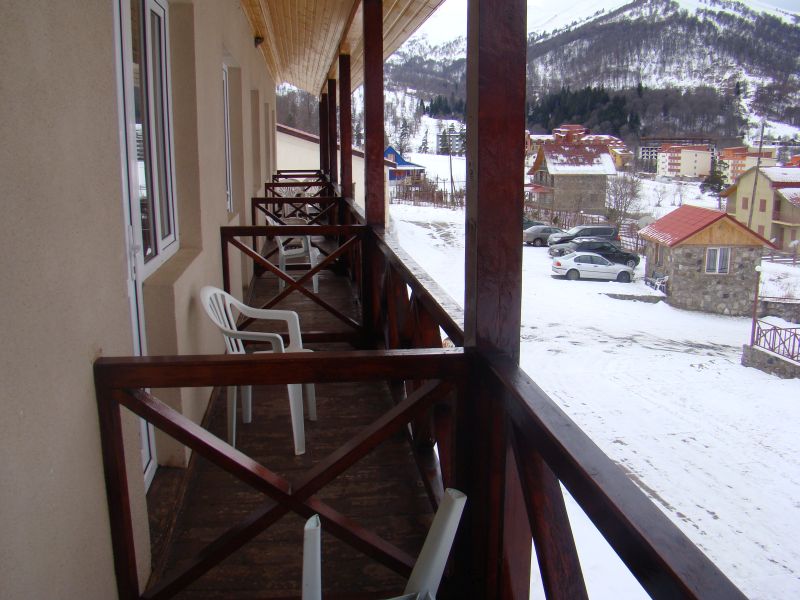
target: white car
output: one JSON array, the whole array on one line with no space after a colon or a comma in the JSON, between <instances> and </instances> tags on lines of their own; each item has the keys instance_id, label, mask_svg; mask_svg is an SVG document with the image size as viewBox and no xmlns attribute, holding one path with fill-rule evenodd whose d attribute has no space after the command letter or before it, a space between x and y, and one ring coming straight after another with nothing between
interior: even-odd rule
<instances>
[{"instance_id":1,"label":"white car","mask_svg":"<svg viewBox=\"0 0 800 600\"><path fill-rule=\"evenodd\" d=\"M577 280L582 278L593 279L615 280L620 282L629 283L633 277L633 269L625 265L614 263L596 253L586 252L574 252L553 258L552 267L554 274L563 276L570 280Z\"/></svg>"}]
</instances>

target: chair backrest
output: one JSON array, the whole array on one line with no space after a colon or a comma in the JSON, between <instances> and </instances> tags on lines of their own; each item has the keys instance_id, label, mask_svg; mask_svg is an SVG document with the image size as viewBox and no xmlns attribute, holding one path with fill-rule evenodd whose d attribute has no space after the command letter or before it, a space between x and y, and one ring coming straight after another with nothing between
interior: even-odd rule
<instances>
[{"instance_id":1,"label":"chair backrest","mask_svg":"<svg viewBox=\"0 0 800 600\"><path fill-rule=\"evenodd\" d=\"M393 600L415 600L435 599L466 501L466 495L455 489L447 488L408 581L404 595ZM314 515L306 523L304 532L302 600L320 600L321 596L321 527L318 515Z\"/></svg>"},{"instance_id":2,"label":"chair backrest","mask_svg":"<svg viewBox=\"0 0 800 600\"><path fill-rule=\"evenodd\" d=\"M206 313L222 332L224 337L228 353L235 354L242 354L246 352L242 340L229 336L227 332L233 332L237 331L236 322L232 308L237 303L235 298L224 291L212 286L204 286L201 291L201 300Z\"/></svg>"}]
</instances>

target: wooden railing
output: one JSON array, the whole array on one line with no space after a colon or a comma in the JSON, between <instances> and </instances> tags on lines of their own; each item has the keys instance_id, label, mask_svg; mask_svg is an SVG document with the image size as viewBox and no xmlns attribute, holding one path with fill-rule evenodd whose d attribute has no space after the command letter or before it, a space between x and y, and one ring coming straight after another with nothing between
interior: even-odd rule
<instances>
[{"instance_id":1,"label":"wooden railing","mask_svg":"<svg viewBox=\"0 0 800 600\"><path fill-rule=\"evenodd\" d=\"M363 269L363 241L370 231L365 225L292 225L288 226L229 226L220 228L222 259L222 271L223 287L227 292L231 292L230 258L230 248L237 249L265 271L270 272L285 282L286 286L260 307L271 308L289 295L296 292L304 295L333 315L349 328L350 335L344 334L339 341L350 341L363 334L363 320L359 322L344 314L325 299L324 294L316 294L305 286L318 273L325 268L333 268L340 259L345 269L352 273L353 278L360 282ZM309 236L326 236L342 240L334 250L326 255L322 261L313 266L307 263L287 265L287 269L304 269L304 273L297 280L269 259L277 250L263 256L259 250L246 245L241 238L256 240L263 237L270 238L277 235L290 237ZM321 341L318 336L311 336L308 341ZM329 335L325 341L334 341L333 336ZM245 327L250 321L245 321Z\"/></svg>"},{"instance_id":2,"label":"wooden railing","mask_svg":"<svg viewBox=\"0 0 800 600\"><path fill-rule=\"evenodd\" d=\"M251 355L101 359L95 363L95 380L118 591L120 599L169 599L292 510L306 518L319 513L325 530L406 578L414 564L412 558L319 499L315 493L376 447L436 404L442 404L440 415L452 415L452 392L465 377L463 353L460 349L384 352L319 352L311 354ZM291 482L256 462L174 410L143 389L226 385L313 382L317 383L381 380L402 381L409 379L426 381L371 425L359 432L338 450L314 466L299 480ZM265 503L205 547L178 572L171 573L145 592L140 592L136 570L136 557L127 483L120 408L124 407L264 495ZM440 442L439 452L449 464L453 461L451 448Z\"/></svg>"},{"instance_id":3,"label":"wooden railing","mask_svg":"<svg viewBox=\"0 0 800 600\"><path fill-rule=\"evenodd\" d=\"M465 343L459 309L381 233L365 227L350 203L344 230L329 226L316 232L357 232L362 248L362 272L350 274L362 280L363 328L369 332L369 340L381 350L274 355L129 358L100 358L95 364L95 378L119 598L170 598L291 510L303 516L319 513L325 529L400 574L408 574L411 558L319 500L317 491L394 432L403 431L409 438L425 486L434 505L446 486L474 492L495 482L477 480L475 449L490 426L473 397L476 386L486 390L509 428L510 451L505 447L488 449L518 476L547 597L568 600L588 598L563 500L541 491L564 485L652 598L736 599L745 597L714 565L512 360L471 349L442 349L441 331L457 346ZM146 388L380 380L389 382L397 404L386 414L292 484L223 442L145 392ZM119 407L125 407L265 495L264 505L204 549L183 569L141 594L138 584ZM469 570L477 521L505 529L503 505L483 505L473 496L467 507L465 531L457 540L452 575L441 598L475 597ZM222 228L223 248L232 244L258 263L264 258L234 238L288 231L296 228ZM495 516L475 519L476 511L485 509Z\"/></svg>"},{"instance_id":4,"label":"wooden railing","mask_svg":"<svg viewBox=\"0 0 800 600\"><path fill-rule=\"evenodd\" d=\"M790 328L782 328L760 320L754 322L753 345L793 361L800 363L800 327Z\"/></svg>"}]
</instances>

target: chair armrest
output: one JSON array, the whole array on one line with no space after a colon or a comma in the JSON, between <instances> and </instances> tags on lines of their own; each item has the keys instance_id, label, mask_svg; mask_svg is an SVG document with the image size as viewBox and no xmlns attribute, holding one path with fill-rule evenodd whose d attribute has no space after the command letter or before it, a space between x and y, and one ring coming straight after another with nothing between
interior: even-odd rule
<instances>
[{"instance_id":1,"label":"chair armrest","mask_svg":"<svg viewBox=\"0 0 800 600\"><path fill-rule=\"evenodd\" d=\"M244 315L256 319L282 321L286 323L289 335L289 343L284 350L290 352L302 350L302 339L298 316L296 312L288 310L270 309L257 309L236 301L234 305L239 312Z\"/></svg>"},{"instance_id":2,"label":"chair armrest","mask_svg":"<svg viewBox=\"0 0 800 600\"><path fill-rule=\"evenodd\" d=\"M269 343L272 347L272 351L276 353L284 353L285 349L283 339L280 334L264 332L240 331L233 331L229 330L225 332L228 337L252 342L265 343Z\"/></svg>"}]
</instances>

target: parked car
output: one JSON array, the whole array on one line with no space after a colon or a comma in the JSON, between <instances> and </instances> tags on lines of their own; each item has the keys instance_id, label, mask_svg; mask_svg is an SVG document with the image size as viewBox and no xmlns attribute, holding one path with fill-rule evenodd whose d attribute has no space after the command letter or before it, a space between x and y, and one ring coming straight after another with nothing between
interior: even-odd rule
<instances>
[{"instance_id":1,"label":"parked car","mask_svg":"<svg viewBox=\"0 0 800 600\"><path fill-rule=\"evenodd\" d=\"M531 245L539 247L546 245L550 235L554 233L562 233L565 231L559 228L547 225L536 225L526 229L523 233L523 243L527 245Z\"/></svg>"},{"instance_id":2,"label":"parked car","mask_svg":"<svg viewBox=\"0 0 800 600\"><path fill-rule=\"evenodd\" d=\"M548 251L551 256L561 256L573 252L583 251L596 253L615 263L624 264L632 268L636 267L640 261L639 255L624 250L610 241L599 238L577 238L571 242L555 244L549 247Z\"/></svg>"},{"instance_id":3,"label":"parked car","mask_svg":"<svg viewBox=\"0 0 800 600\"><path fill-rule=\"evenodd\" d=\"M547 225L546 223L539 221L529 219L526 217L522 217L522 227L523 231L533 226L540 226Z\"/></svg>"},{"instance_id":4,"label":"parked car","mask_svg":"<svg viewBox=\"0 0 800 600\"><path fill-rule=\"evenodd\" d=\"M554 258L551 267L554 274L563 276L570 280L577 280L581 278L615 280L621 282L628 283L632 281L633 269L625 265L613 263L598 254L590 252L575 252L566 255Z\"/></svg>"},{"instance_id":5,"label":"parked car","mask_svg":"<svg viewBox=\"0 0 800 600\"><path fill-rule=\"evenodd\" d=\"M551 235L548 240L548 245L552 245L558 243L563 243L571 241L579 237L595 237L615 241L620 241L618 229L615 226L607 225L587 224L589 225L578 225L573 227L562 234L556 233Z\"/></svg>"}]
</instances>

